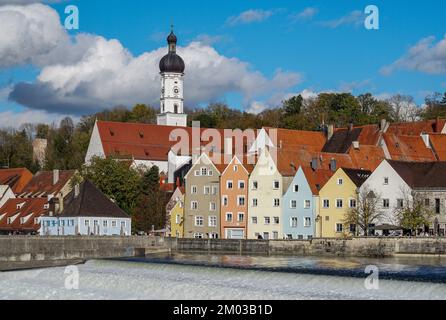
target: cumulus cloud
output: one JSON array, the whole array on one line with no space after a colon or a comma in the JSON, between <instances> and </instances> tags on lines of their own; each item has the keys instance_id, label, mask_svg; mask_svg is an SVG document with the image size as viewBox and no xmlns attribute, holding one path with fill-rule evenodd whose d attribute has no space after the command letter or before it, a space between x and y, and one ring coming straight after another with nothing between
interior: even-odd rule
<instances>
[{"instance_id":1,"label":"cumulus cloud","mask_svg":"<svg viewBox=\"0 0 446 320\"><path fill-rule=\"evenodd\" d=\"M320 22L321 25L327 27L332 28L332 29L340 27L340 26L349 25L359 26L359 25L363 24L365 16L363 12L356 10L357 11L353 11L347 15L344 16L337 19L326 21L324 21Z\"/></svg>"},{"instance_id":2,"label":"cumulus cloud","mask_svg":"<svg viewBox=\"0 0 446 320\"><path fill-rule=\"evenodd\" d=\"M290 16L293 22L300 22L312 19L318 12L319 11L317 8L313 7L307 7L309 8L305 8L303 11L293 14Z\"/></svg>"},{"instance_id":3,"label":"cumulus cloud","mask_svg":"<svg viewBox=\"0 0 446 320\"><path fill-rule=\"evenodd\" d=\"M366 80L347 82L341 82L339 89L342 92L348 92L350 93L355 90L363 88L367 86L370 86L372 83L370 79L364 79Z\"/></svg>"},{"instance_id":4,"label":"cumulus cloud","mask_svg":"<svg viewBox=\"0 0 446 320\"><path fill-rule=\"evenodd\" d=\"M410 48L406 54L392 64L381 69L381 74L388 75L398 70L409 70L421 72L429 74L446 74L446 34L443 39L436 43L434 35L421 40L415 45Z\"/></svg>"},{"instance_id":5,"label":"cumulus cloud","mask_svg":"<svg viewBox=\"0 0 446 320\"><path fill-rule=\"evenodd\" d=\"M45 123L50 124L54 123L57 124L68 115L63 115L50 113L40 110L27 109L20 112L6 111L0 111L0 128L20 128L21 125L28 123L34 124ZM75 122L79 122L79 118L75 116L71 116Z\"/></svg>"},{"instance_id":6,"label":"cumulus cloud","mask_svg":"<svg viewBox=\"0 0 446 320\"><path fill-rule=\"evenodd\" d=\"M250 10L245 11L236 16L232 16L227 19L226 24L230 26L233 26L241 24L248 24L256 22L261 22L268 19L269 18L275 13L275 10L250 9Z\"/></svg>"}]
</instances>

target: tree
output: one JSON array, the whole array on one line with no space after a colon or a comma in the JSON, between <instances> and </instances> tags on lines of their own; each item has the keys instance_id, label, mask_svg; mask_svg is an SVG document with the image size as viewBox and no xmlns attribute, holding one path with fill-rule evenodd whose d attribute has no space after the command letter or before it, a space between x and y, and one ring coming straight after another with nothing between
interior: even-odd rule
<instances>
[{"instance_id":1,"label":"tree","mask_svg":"<svg viewBox=\"0 0 446 320\"><path fill-rule=\"evenodd\" d=\"M430 95L425 98L425 107L422 113L422 117L427 120L429 119L444 118L446 117L446 92L443 97L440 93L437 92Z\"/></svg>"},{"instance_id":2,"label":"tree","mask_svg":"<svg viewBox=\"0 0 446 320\"><path fill-rule=\"evenodd\" d=\"M359 194L357 200L356 207L352 208L346 212L343 222L347 229L351 225L356 225L355 235L358 236L361 230L364 236L370 235L370 225L377 223L383 216L383 212L380 207L380 197L378 197L374 191L367 188L363 188Z\"/></svg>"},{"instance_id":3,"label":"tree","mask_svg":"<svg viewBox=\"0 0 446 320\"><path fill-rule=\"evenodd\" d=\"M122 209L129 214L133 215L139 196L141 179L137 171L129 166L127 162L120 161L111 157L105 159L97 157L93 157L89 165L84 165L75 179L78 182L84 179L88 179L94 183L100 190L114 201Z\"/></svg>"},{"instance_id":4,"label":"tree","mask_svg":"<svg viewBox=\"0 0 446 320\"><path fill-rule=\"evenodd\" d=\"M391 116L393 121L398 122L407 122L420 120L419 119L421 115L421 110L416 104L412 96L406 95L397 94L386 100L392 108Z\"/></svg>"},{"instance_id":5,"label":"tree","mask_svg":"<svg viewBox=\"0 0 446 320\"><path fill-rule=\"evenodd\" d=\"M145 172L141 180L140 194L138 199L138 203L135 209L134 220L134 229L137 231L141 231L148 232L152 230L152 225L156 230L165 227L166 219L165 204L166 206L166 198L164 194L160 189L160 181L159 170L157 166L152 166L149 170Z\"/></svg>"},{"instance_id":6,"label":"tree","mask_svg":"<svg viewBox=\"0 0 446 320\"><path fill-rule=\"evenodd\" d=\"M402 203L395 209L397 221L402 228L409 230L411 235L418 235L418 231L422 229L431 224L434 213L433 209L425 203L426 195L420 192L410 191L406 189L401 190L401 199Z\"/></svg>"},{"instance_id":7,"label":"tree","mask_svg":"<svg viewBox=\"0 0 446 320\"><path fill-rule=\"evenodd\" d=\"M286 116L294 115L300 113L303 107L303 97L300 95L296 96L294 96L282 102L284 111Z\"/></svg>"}]
</instances>

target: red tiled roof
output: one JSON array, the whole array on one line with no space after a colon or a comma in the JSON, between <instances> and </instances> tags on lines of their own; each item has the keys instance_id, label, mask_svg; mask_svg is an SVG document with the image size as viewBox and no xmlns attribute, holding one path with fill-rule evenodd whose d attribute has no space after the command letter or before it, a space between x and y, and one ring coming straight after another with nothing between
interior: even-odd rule
<instances>
[{"instance_id":1,"label":"red tiled roof","mask_svg":"<svg viewBox=\"0 0 446 320\"><path fill-rule=\"evenodd\" d=\"M317 131L313 131L293 130L278 128L264 128L270 136L270 131L275 129L277 133L277 139L276 146L285 149L292 149L305 147L314 151L320 151L323 147L326 142L326 138L324 133Z\"/></svg>"},{"instance_id":2,"label":"red tiled roof","mask_svg":"<svg viewBox=\"0 0 446 320\"><path fill-rule=\"evenodd\" d=\"M47 199L43 198L33 198L23 199L17 198L15 199L9 199L0 210L0 230L14 232L37 232L40 227L40 224L35 224L35 218L37 218L47 214L49 210L44 208L47 203ZM8 218L17 216L13 222L9 224L8 222ZM27 221L22 223L21 218L25 218L28 217ZM16 206L20 204L24 204L18 209Z\"/></svg>"},{"instance_id":3,"label":"red tiled roof","mask_svg":"<svg viewBox=\"0 0 446 320\"><path fill-rule=\"evenodd\" d=\"M414 122L395 123L391 123L389 127L386 132L387 133L402 135L409 135L418 136L422 133L441 133L441 130L445 127L446 121L445 119L439 119L437 120L430 120Z\"/></svg>"},{"instance_id":4,"label":"red tiled roof","mask_svg":"<svg viewBox=\"0 0 446 320\"><path fill-rule=\"evenodd\" d=\"M6 185L10 186L14 193L20 193L33 177L32 173L26 168L15 168L11 169L0 169L0 185Z\"/></svg>"},{"instance_id":5,"label":"red tiled roof","mask_svg":"<svg viewBox=\"0 0 446 320\"><path fill-rule=\"evenodd\" d=\"M359 149L351 148L349 154L352 160L354 168L371 170L372 171L376 169L385 158L384 152L381 147L379 147L372 145L366 145L360 144Z\"/></svg>"},{"instance_id":6,"label":"red tiled roof","mask_svg":"<svg viewBox=\"0 0 446 320\"><path fill-rule=\"evenodd\" d=\"M399 135L388 133L384 134L384 140L392 160L407 161L436 161L436 158L433 152L430 148L427 148L421 136L403 135Z\"/></svg>"},{"instance_id":7,"label":"red tiled roof","mask_svg":"<svg viewBox=\"0 0 446 320\"><path fill-rule=\"evenodd\" d=\"M331 170L320 169L314 170L309 167L302 167L303 171L312 191L313 195L317 195L319 194L319 190L323 187L332 176L335 173Z\"/></svg>"},{"instance_id":8,"label":"red tiled roof","mask_svg":"<svg viewBox=\"0 0 446 320\"><path fill-rule=\"evenodd\" d=\"M42 171L38 172L26 186L19 195L19 197L45 197L49 195L54 195L60 191L69 181L76 171L73 170L59 170L59 179L57 183L53 185L53 171Z\"/></svg>"},{"instance_id":9,"label":"red tiled roof","mask_svg":"<svg viewBox=\"0 0 446 320\"><path fill-rule=\"evenodd\" d=\"M430 140L435 153L440 161L446 161L446 134L431 134L430 136Z\"/></svg>"}]
</instances>

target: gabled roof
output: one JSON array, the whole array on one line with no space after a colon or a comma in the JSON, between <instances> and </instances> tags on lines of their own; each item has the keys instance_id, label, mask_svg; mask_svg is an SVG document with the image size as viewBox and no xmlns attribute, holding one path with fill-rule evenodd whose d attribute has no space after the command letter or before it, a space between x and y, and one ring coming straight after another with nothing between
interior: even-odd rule
<instances>
[{"instance_id":1,"label":"gabled roof","mask_svg":"<svg viewBox=\"0 0 446 320\"><path fill-rule=\"evenodd\" d=\"M365 170L354 169L346 168L342 168L342 169L355 185L358 187L362 186L363 183L369 178L372 173L371 171Z\"/></svg>"},{"instance_id":2,"label":"gabled roof","mask_svg":"<svg viewBox=\"0 0 446 320\"><path fill-rule=\"evenodd\" d=\"M435 161L437 160L432 150L426 146L421 136L417 135L407 135L387 133L383 137L392 160L405 161Z\"/></svg>"},{"instance_id":3,"label":"gabled roof","mask_svg":"<svg viewBox=\"0 0 446 320\"><path fill-rule=\"evenodd\" d=\"M0 185L6 185L10 186L14 193L20 193L33 177L32 173L26 168L15 168L11 169L0 169Z\"/></svg>"},{"instance_id":4,"label":"gabled roof","mask_svg":"<svg viewBox=\"0 0 446 320\"><path fill-rule=\"evenodd\" d=\"M446 188L446 162L408 162L387 160L392 167L399 175L410 187L415 188Z\"/></svg>"},{"instance_id":5,"label":"gabled roof","mask_svg":"<svg viewBox=\"0 0 446 320\"><path fill-rule=\"evenodd\" d=\"M446 119L437 119L435 120L431 120L412 122L395 123L391 123L389 127L386 132L387 133L402 135L409 135L418 136L424 133L441 133L446 124Z\"/></svg>"},{"instance_id":6,"label":"gabled roof","mask_svg":"<svg viewBox=\"0 0 446 320\"><path fill-rule=\"evenodd\" d=\"M436 155L440 161L446 161L446 134L430 134L429 136L431 143L431 144Z\"/></svg>"},{"instance_id":7,"label":"gabled roof","mask_svg":"<svg viewBox=\"0 0 446 320\"><path fill-rule=\"evenodd\" d=\"M36 231L40 228L40 224L35 224L35 218L37 218L47 214L49 210L44 206L48 204L47 198L36 198L22 199L16 198L14 199L9 199L0 210L0 230L23 232ZM16 216L15 220L10 224L8 224L8 218L12 217ZM22 223L21 218L23 218L27 216L26 222ZM21 204L20 208L16 207Z\"/></svg>"},{"instance_id":8,"label":"gabled roof","mask_svg":"<svg viewBox=\"0 0 446 320\"><path fill-rule=\"evenodd\" d=\"M59 178L56 184L53 183L54 171L41 171L35 174L29 183L24 187L22 191L18 196L23 198L38 197L45 197L49 195L54 195L58 193L70 180L74 174L76 170L59 170Z\"/></svg>"},{"instance_id":9,"label":"gabled roof","mask_svg":"<svg viewBox=\"0 0 446 320\"><path fill-rule=\"evenodd\" d=\"M264 128L271 137L271 130L276 130L277 134L277 138L276 147L284 149L294 150L295 149L304 147L311 150L316 151L320 151L323 147L326 142L326 138L324 133L319 131L314 131L294 130L279 128Z\"/></svg>"},{"instance_id":10,"label":"gabled roof","mask_svg":"<svg viewBox=\"0 0 446 320\"><path fill-rule=\"evenodd\" d=\"M319 194L319 190L323 187L332 176L335 173L331 170L320 169L314 170L308 167L302 167L302 169L309 185L314 196Z\"/></svg>"},{"instance_id":11,"label":"gabled roof","mask_svg":"<svg viewBox=\"0 0 446 320\"><path fill-rule=\"evenodd\" d=\"M329 141L323 146L322 151L332 153L347 153L350 149L354 141L358 141L362 145L368 145L375 146L378 144L381 133L378 125L365 125L365 126L342 128L335 129L333 135Z\"/></svg>"},{"instance_id":12,"label":"gabled roof","mask_svg":"<svg viewBox=\"0 0 446 320\"><path fill-rule=\"evenodd\" d=\"M64 201L64 208L59 217L90 217L125 218L130 218L128 215L96 187L93 183L86 179L79 187L79 193L76 197L75 188L67 195Z\"/></svg>"}]
</instances>

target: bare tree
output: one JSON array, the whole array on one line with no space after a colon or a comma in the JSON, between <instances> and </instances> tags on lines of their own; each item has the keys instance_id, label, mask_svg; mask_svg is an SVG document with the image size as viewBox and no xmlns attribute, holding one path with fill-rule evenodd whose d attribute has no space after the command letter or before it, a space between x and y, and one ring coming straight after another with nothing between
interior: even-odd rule
<instances>
[{"instance_id":1,"label":"bare tree","mask_svg":"<svg viewBox=\"0 0 446 320\"><path fill-rule=\"evenodd\" d=\"M398 94L393 96L386 100L392 108L392 112L391 113L392 117L395 122L405 122L416 121L420 119L421 111L422 111L417 105L414 100L413 96L405 95Z\"/></svg>"},{"instance_id":2,"label":"bare tree","mask_svg":"<svg viewBox=\"0 0 446 320\"><path fill-rule=\"evenodd\" d=\"M424 229L424 227L430 225L432 221L434 214L434 210L430 205L426 203L427 195L424 193L405 189L401 191L401 198L395 209L396 217L400 226L405 229L410 230L411 234L417 236L419 229Z\"/></svg>"},{"instance_id":3,"label":"bare tree","mask_svg":"<svg viewBox=\"0 0 446 320\"><path fill-rule=\"evenodd\" d=\"M360 229L364 235L367 236L369 235L370 225L377 223L383 216L383 212L380 205L380 197L372 190L368 188L364 188L358 195L356 206L348 210L345 215L343 222L345 226L356 225L356 232L355 236L359 235Z\"/></svg>"}]
</instances>

